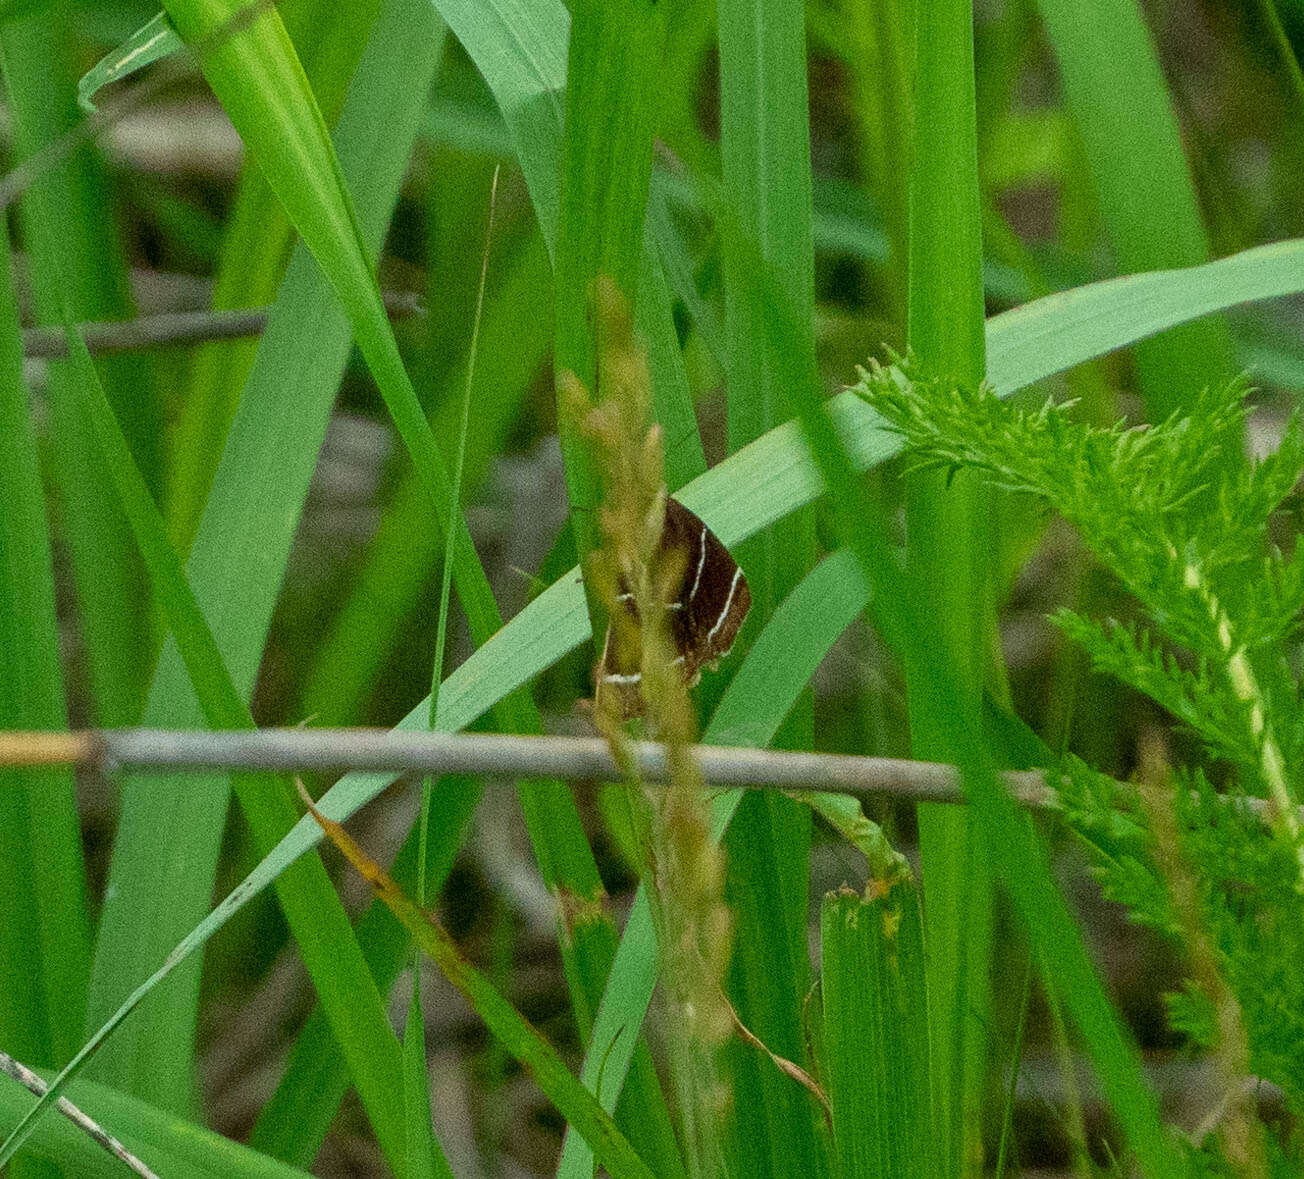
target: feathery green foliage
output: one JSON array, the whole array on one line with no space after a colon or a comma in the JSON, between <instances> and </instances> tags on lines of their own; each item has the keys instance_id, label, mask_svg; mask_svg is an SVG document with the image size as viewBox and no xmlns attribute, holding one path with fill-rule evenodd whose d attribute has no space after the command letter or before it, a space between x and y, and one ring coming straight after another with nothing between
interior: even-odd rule
<instances>
[{"instance_id":1,"label":"feathery green foliage","mask_svg":"<svg viewBox=\"0 0 1304 1179\"><path fill-rule=\"evenodd\" d=\"M1210 388L1186 411L1150 427L1096 427L1073 420L1072 406L1045 402L1035 408L999 402L989 391L914 377L911 364L863 372L858 390L905 437L912 463L933 467L977 470L995 485L1037 498L1074 525L1083 542L1138 602L1140 620L1090 619L1064 608L1054 620L1089 656L1095 668L1149 697L1199 739L1200 759L1148 784L1162 799L1145 806L1146 785L1125 788L1069 757L1060 798L1065 818L1085 839L1107 894L1197 958L1180 901L1185 878L1191 878L1198 920L1238 1011L1230 1032L1224 999L1194 965L1182 993L1169 997L1173 1024L1194 1045L1230 1056L1243 1034L1252 1071L1280 1086L1292 1111L1304 1109L1304 1060L1298 1052L1304 994L1297 972L1287 966L1304 948L1304 840L1300 829L1298 772L1304 726L1296 661L1304 594L1298 545L1288 556L1269 539L1269 527L1304 472L1304 422L1292 414L1271 454L1251 461L1240 457L1249 390L1241 381ZM1171 810L1176 847L1152 812L1155 804Z\"/></svg>"}]
</instances>

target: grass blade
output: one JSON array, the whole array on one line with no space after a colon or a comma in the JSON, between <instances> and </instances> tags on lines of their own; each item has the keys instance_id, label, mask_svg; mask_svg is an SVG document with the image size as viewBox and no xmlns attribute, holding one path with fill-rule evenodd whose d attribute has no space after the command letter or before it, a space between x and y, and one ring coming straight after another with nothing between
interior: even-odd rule
<instances>
[{"instance_id":1,"label":"grass blade","mask_svg":"<svg viewBox=\"0 0 1304 1179\"><path fill-rule=\"evenodd\" d=\"M569 45L560 214L557 236L554 363L558 377L569 371L599 401L604 395L598 372L598 278L608 280L631 307L635 299L661 76L671 5L642 0L613 6L601 0L579 0L573 7ZM582 569L598 544L595 515L599 502L599 481L589 447L577 424L559 402L558 419L576 549ZM587 590L595 634L601 630L605 614L597 595Z\"/></svg>"},{"instance_id":2,"label":"grass blade","mask_svg":"<svg viewBox=\"0 0 1304 1179\"><path fill-rule=\"evenodd\" d=\"M916 17L915 84L909 199L907 344L925 370L971 385L985 377L981 224L977 162L972 2L966 0L921 5ZM931 1006L934 1093L944 1175L963 1174L978 1151L991 908L989 875L978 850L971 812L963 808L918 807L920 854L930 942L928 996ZM983 555L993 550L990 496L974 479L931 472L913 472L906 480L907 574L911 593L927 603L930 628L947 664L955 669L957 694L939 694L929 669L905 663L911 753L920 759L954 761L960 752L947 741L958 714L968 726L979 716L989 634L994 624L993 591Z\"/></svg>"},{"instance_id":3,"label":"grass blade","mask_svg":"<svg viewBox=\"0 0 1304 1179\"><path fill-rule=\"evenodd\" d=\"M0 1045L12 1055L29 1062L51 1063L67 1058L82 1036L90 946L85 877L73 777L67 772L10 771L0 775ZM55 608L55 582L36 443L24 380L18 313L8 241L0 242L0 502L5 505L0 515L0 728L66 729L67 725Z\"/></svg>"},{"instance_id":4,"label":"grass blade","mask_svg":"<svg viewBox=\"0 0 1304 1179\"><path fill-rule=\"evenodd\" d=\"M49 379L55 477L72 566L96 719L106 726L136 723L156 646L147 594L124 520L100 490L107 479L77 408L77 394L66 365L54 364ZM104 196L109 189L93 147L85 145L38 177L22 206L40 323L61 325L66 300L70 314L83 321L128 318L133 314L122 253L113 233L114 217ZM14 120L17 155L29 159L61 138L80 119L75 98L74 51L68 12L58 5L41 15L0 25L0 52ZM160 426L147 362L139 356L122 356L105 363L105 378L115 408L121 415L134 454L155 487L160 473ZM32 229L31 202L39 197L60 213L58 233L50 239Z\"/></svg>"},{"instance_id":5,"label":"grass blade","mask_svg":"<svg viewBox=\"0 0 1304 1179\"><path fill-rule=\"evenodd\" d=\"M1067 104L1081 136L1104 223L1121 271L1126 273L1200 264L1208 260L1208 243L1178 126L1155 51L1136 0L1105 0L1088 8L1069 0L1037 0L1055 54ZM1160 421L1208 386L1228 380L1234 369L1229 336L1222 322L1187 324L1136 347L1138 376L1150 419Z\"/></svg>"},{"instance_id":6,"label":"grass blade","mask_svg":"<svg viewBox=\"0 0 1304 1179\"><path fill-rule=\"evenodd\" d=\"M863 897L848 889L824 895L821 912L821 994L828 1086L839 1175L847 1179L873 1179L882 1175L927 1177L940 1174L940 1144L933 1133L930 1100L928 1005L923 931L918 890L909 879L896 881L885 896Z\"/></svg>"},{"instance_id":7,"label":"grass blade","mask_svg":"<svg viewBox=\"0 0 1304 1179\"><path fill-rule=\"evenodd\" d=\"M172 534L182 551L188 550L214 476L223 441L255 356L256 345L250 342L228 342L203 346L192 355L189 389L172 439L168 507ZM213 309L259 306L273 301L294 243L294 229L263 176L252 162L244 171L221 249L212 296ZM298 3L281 7L290 33L326 123L334 126L380 5L379 0L357 0L347 4Z\"/></svg>"},{"instance_id":8,"label":"grass blade","mask_svg":"<svg viewBox=\"0 0 1304 1179\"><path fill-rule=\"evenodd\" d=\"M723 197L732 216L722 233L727 359L727 437L730 451L739 449L792 414L788 393L793 375L814 364L814 295L811 162L803 6L780 0L724 0L718 6ZM727 838L727 899L737 924L729 987L741 1019L773 1052L800 1064L806 1058L801 1008L810 983L807 937L810 810L787 798L759 792L744 799ZM750 1046L735 1041L726 1050L735 1087L730 1143L731 1167L740 1173L819 1175L826 1165L809 1096ZM746 546L737 554L747 571L758 618L765 621L815 558L813 517L802 512ZM747 273L755 251L764 257L803 328L781 351L766 333ZM813 698L807 693L775 739L780 746L810 749L813 737Z\"/></svg>"},{"instance_id":9,"label":"grass blade","mask_svg":"<svg viewBox=\"0 0 1304 1179\"><path fill-rule=\"evenodd\" d=\"M283 1164L209 1130L114 1090L79 1078L69 1087L68 1096L75 1104L111 1132L162 1176L184 1176L188 1179L307 1179L307 1172ZM59 1166L79 1179L121 1179L126 1173L121 1163L61 1116L41 1119L24 1151ZM0 1121L7 1125L16 1123L31 1103L31 1094L16 1084L0 1084Z\"/></svg>"}]
</instances>

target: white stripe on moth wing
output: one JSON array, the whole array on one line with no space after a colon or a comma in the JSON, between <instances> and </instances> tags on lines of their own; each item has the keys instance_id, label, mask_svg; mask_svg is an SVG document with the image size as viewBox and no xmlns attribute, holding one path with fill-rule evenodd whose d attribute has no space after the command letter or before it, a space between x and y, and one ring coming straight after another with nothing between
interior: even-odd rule
<instances>
[{"instance_id":1,"label":"white stripe on moth wing","mask_svg":"<svg viewBox=\"0 0 1304 1179\"><path fill-rule=\"evenodd\" d=\"M707 527L703 525L700 536L700 552L693 584L687 599L690 603L694 599L698 590L705 562L707 550Z\"/></svg>"},{"instance_id":2,"label":"white stripe on moth wing","mask_svg":"<svg viewBox=\"0 0 1304 1179\"><path fill-rule=\"evenodd\" d=\"M727 617L736 592L737 585L742 575L742 568L737 568L731 582L730 590L724 606L716 622L707 635L706 643L709 644L721 627Z\"/></svg>"},{"instance_id":3,"label":"white stripe on moth wing","mask_svg":"<svg viewBox=\"0 0 1304 1179\"><path fill-rule=\"evenodd\" d=\"M627 592L616 595L615 600L619 602L634 601L634 594L631 592Z\"/></svg>"},{"instance_id":4,"label":"white stripe on moth wing","mask_svg":"<svg viewBox=\"0 0 1304 1179\"><path fill-rule=\"evenodd\" d=\"M632 673L628 674L607 674L602 677L602 682L606 683L621 684L631 684L640 682L642 677L640 673Z\"/></svg>"}]
</instances>

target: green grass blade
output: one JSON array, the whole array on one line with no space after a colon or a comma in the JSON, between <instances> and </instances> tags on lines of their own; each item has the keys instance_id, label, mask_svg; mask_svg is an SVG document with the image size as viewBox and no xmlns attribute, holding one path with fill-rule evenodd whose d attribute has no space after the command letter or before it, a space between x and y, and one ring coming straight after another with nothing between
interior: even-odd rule
<instances>
[{"instance_id":1,"label":"green grass blade","mask_svg":"<svg viewBox=\"0 0 1304 1179\"><path fill-rule=\"evenodd\" d=\"M70 1087L68 1097L162 1176L183 1176L187 1179L307 1179L307 1172L283 1164L194 1123L127 1096L113 1089L80 1079ZM24 1151L58 1165L78 1179L121 1179L127 1173L122 1163L61 1116L42 1119ZM7 1078L0 1088L0 1123L14 1125L31 1103L31 1094Z\"/></svg>"},{"instance_id":2,"label":"green grass blade","mask_svg":"<svg viewBox=\"0 0 1304 1179\"><path fill-rule=\"evenodd\" d=\"M136 723L155 646L149 602L124 520L100 490L106 478L77 409L76 390L64 364L53 364L49 374L53 467L87 655L93 712L99 723L110 726ZM39 322L61 324L65 299L74 318L90 320L128 318L133 314L123 254L113 234L114 217L106 199L109 187L93 147L86 145L38 177L23 206ZM0 26L0 53L14 121L17 156L29 158L70 130L80 118L75 99L74 49L67 10L57 6L45 14ZM105 379L138 461L153 481L159 476L159 424L147 362L139 357L115 357L104 366ZM31 230L30 202L38 196L59 212L58 234L47 240Z\"/></svg>"},{"instance_id":3,"label":"green grass blade","mask_svg":"<svg viewBox=\"0 0 1304 1179\"><path fill-rule=\"evenodd\" d=\"M1243 302L1304 290L1304 240L1257 249L1191 270L1113 280L995 317L988 325L989 378L1004 395L1086 358L1076 331L1082 321L1093 325L1096 356L1143 337L1158 326ZM446 679L441 689L438 728L449 732L469 725L505 695L588 639L588 622L577 570L572 569ZM727 545L737 544L796 507L815 501L826 486L798 423L791 422L772 430L683 489L682 502L700 514ZM179 965L292 862L321 839L315 823L305 818L241 884L175 945L164 964L114 1012L78 1054L83 1058L95 1051L134 1010L142 995ZM859 472L899 454L900 443L856 395L844 392L826 405L849 464ZM338 782L319 804L330 817L342 821L392 783L392 775L352 774ZM397 726L402 729L426 727L429 701L423 701ZM1103 310L1120 299L1128 305L1134 283L1140 287L1127 315L1117 319ZM1056 937L1069 916L1058 909L1048 925ZM1089 963L1074 957L1075 971ZM1072 341L1061 348L1061 335Z\"/></svg>"},{"instance_id":4,"label":"green grass blade","mask_svg":"<svg viewBox=\"0 0 1304 1179\"><path fill-rule=\"evenodd\" d=\"M561 204L560 185L570 15L561 0L500 0L489 7L475 0L433 0L440 14L481 71L502 114L531 194L531 200L551 254L556 245Z\"/></svg>"},{"instance_id":5,"label":"green grass blade","mask_svg":"<svg viewBox=\"0 0 1304 1179\"><path fill-rule=\"evenodd\" d=\"M252 687L306 491L351 343L348 321L312 257L300 248L286 276L224 451L207 509L188 563L188 577L242 696ZM126 785L97 947L89 1014L92 1028L100 1026L208 908L227 805L225 776L132 778ZM354 176L370 242L379 242L403 175L438 53L437 26L424 0L395 0L370 47L340 127L341 152ZM165 1108L189 1098L198 994L197 964L150 1002L148 1018L132 1023L97 1063L101 1075ZM203 727L204 718L175 645L167 645L160 660L146 716L147 723L180 728ZM171 847L174 857L159 859L158 847Z\"/></svg>"},{"instance_id":6,"label":"green grass blade","mask_svg":"<svg viewBox=\"0 0 1304 1179\"><path fill-rule=\"evenodd\" d=\"M168 504L172 535L184 552L189 547L214 475L224 438L255 356L256 345L246 340L203 345L193 353L188 391L173 433ZM294 229L262 174L251 161L242 177L219 257L212 298L214 309L259 306L272 302L294 244ZM380 4L378 0L359 0L346 4L330 4L315 0L300 0L280 7L326 123L334 125Z\"/></svg>"},{"instance_id":7,"label":"green grass blade","mask_svg":"<svg viewBox=\"0 0 1304 1179\"><path fill-rule=\"evenodd\" d=\"M634 303L660 90L670 11L677 4L642 0L612 6L603 0L580 0L572 6L568 61L565 126L561 161L562 189L556 252L556 298L554 363L558 376L570 371L597 400L605 396L598 375L599 277L611 282L631 307ZM596 513L599 502L599 476L579 424L559 405L558 419L575 542L582 569L598 545ZM588 593L595 632L601 630L605 613L596 593Z\"/></svg>"},{"instance_id":8,"label":"green grass blade","mask_svg":"<svg viewBox=\"0 0 1304 1179\"><path fill-rule=\"evenodd\" d=\"M425 1046L425 1021L421 996L419 969L414 968L412 995L409 1004L402 1043L402 1078L406 1142L405 1166L408 1179L452 1179L452 1172L433 1131L428 1070Z\"/></svg>"},{"instance_id":9,"label":"green grass blade","mask_svg":"<svg viewBox=\"0 0 1304 1179\"><path fill-rule=\"evenodd\" d=\"M73 777L68 771L8 771L0 776L0 1046L30 1065L66 1060L82 1036L90 946L85 877ZM18 312L8 241L0 242L0 502L5 506L0 513L0 729L62 730L67 725L55 608L55 586L42 483L23 370Z\"/></svg>"},{"instance_id":10,"label":"green grass blade","mask_svg":"<svg viewBox=\"0 0 1304 1179\"><path fill-rule=\"evenodd\" d=\"M723 197L732 215L722 234L727 360L727 441L735 451L792 415L788 393L793 375L814 365L814 257L804 7L781 0L723 0L717 5L721 100L721 154ZM744 799L728 835L726 897L737 924L729 988L742 1021L773 1051L800 1064L806 1056L801 1010L810 980L807 940L810 810L783 796L757 793ZM728 1149L737 1173L820 1175L826 1163L809 1096L751 1046L731 1040L726 1052L735 1088ZM737 554L747 573L757 617L763 622L809 567L815 554L813 517L804 512L769 530ZM781 351L766 331L747 273L758 250L803 326ZM810 749L813 738L813 699L807 693L776 738L780 746Z\"/></svg>"},{"instance_id":11,"label":"green grass blade","mask_svg":"<svg viewBox=\"0 0 1304 1179\"><path fill-rule=\"evenodd\" d=\"M916 17L914 113L909 194L907 345L926 371L975 386L985 375L981 226L977 156L971 0L946 0L921 6ZM928 998L931 1004L934 1090L944 1175L962 1175L981 1147L978 1141L991 907L988 873L977 851L971 813L961 807L918 807L920 852L930 945ZM934 639L956 675L959 693L943 696L918 665L905 664L912 755L925 760L955 761L959 753L946 738L958 713L968 725L979 715L988 639L995 620L984 554L991 551L990 493L962 474L952 480L937 471L913 473L906 480L907 570L912 593L927 603Z\"/></svg>"},{"instance_id":12,"label":"green grass blade","mask_svg":"<svg viewBox=\"0 0 1304 1179\"><path fill-rule=\"evenodd\" d=\"M838 1176L844 1179L875 1179L882 1175L926 1178L941 1173L939 1143L933 1133L930 1105L929 1039L924 940L918 890L912 880L896 881L885 896L866 898L848 889L824 895L821 912L821 992L827 1085L832 1114Z\"/></svg>"},{"instance_id":13,"label":"green grass blade","mask_svg":"<svg viewBox=\"0 0 1304 1179\"><path fill-rule=\"evenodd\" d=\"M1154 48L1136 0L1107 0L1086 7L1071 0L1037 0L1057 60L1064 94L1082 140L1106 228L1120 271L1127 273L1200 264L1208 259L1208 243L1177 122ZM1161 420L1209 385L1223 382L1232 375L1234 363L1227 331L1220 321L1186 325L1136 347L1138 374L1151 420Z\"/></svg>"}]
</instances>

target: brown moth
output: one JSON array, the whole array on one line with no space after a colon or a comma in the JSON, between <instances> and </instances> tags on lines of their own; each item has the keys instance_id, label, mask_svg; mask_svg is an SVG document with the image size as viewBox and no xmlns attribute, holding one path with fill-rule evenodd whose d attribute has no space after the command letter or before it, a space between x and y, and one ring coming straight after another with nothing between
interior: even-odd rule
<instances>
[{"instance_id":1,"label":"brown moth","mask_svg":"<svg viewBox=\"0 0 1304 1179\"><path fill-rule=\"evenodd\" d=\"M672 498L666 498L666 516L655 559L681 571L665 601L670 638L676 653L672 662L681 666L686 684L696 685L704 667L713 668L731 649L750 608L751 594L744 574L725 546L697 515ZM626 718L641 715L643 708L640 690L642 645L637 626L608 626L601 658L595 671L595 690L600 706L605 693L615 692L620 714ZM622 584L616 600L637 624L637 608L628 586Z\"/></svg>"}]
</instances>

